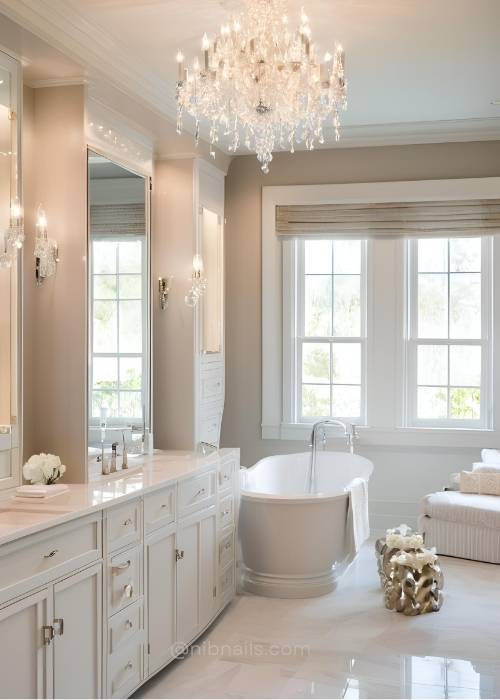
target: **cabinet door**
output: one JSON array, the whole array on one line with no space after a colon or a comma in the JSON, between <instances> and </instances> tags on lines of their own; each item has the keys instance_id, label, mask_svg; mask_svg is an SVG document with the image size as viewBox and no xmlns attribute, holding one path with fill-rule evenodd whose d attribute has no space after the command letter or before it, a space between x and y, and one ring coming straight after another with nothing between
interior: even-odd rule
<instances>
[{"instance_id":1,"label":"cabinet door","mask_svg":"<svg viewBox=\"0 0 500 700\"><path fill-rule=\"evenodd\" d=\"M101 694L101 655L102 615L102 565L99 563L54 585L54 697L59 698L99 698Z\"/></svg>"},{"instance_id":2,"label":"cabinet door","mask_svg":"<svg viewBox=\"0 0 500 700\"><path fill-rule=\"evenodd\" d=\"M175 529L171 527L158 532L146 541L147 593L148 625L149 674L154 672L168 661L174 655L173 646L176 640L175 631L175 584L176 572Z\"/></svg>"},{"instance_id":3,"label":"cabinet door","mask_svg":"<svg viewBox=\"0 0 500 700\"><path fill-rule=\"evenodd\" d=\"M4 698L37 698L50 697L51 646L43 644L43 626L47 625L50 615L48 589L44 589L35 594L27 596L21 600L0 610L0 696Z\"/></svg>"},{"instance_id":4,"label":"cabinet door","mask_svg":"<svg viewBox=\"0 0 500 700\"><path fill-rule=\"evenodd\" d=\"M197 520L180 527L177 534L177 548L181 557L177 563L177 638L180 643L188 645L196 635L210 620L213 615L215 600L215 538L216 516L212 509L208 514L198 516Z\"/></svg>"}]
</instances>

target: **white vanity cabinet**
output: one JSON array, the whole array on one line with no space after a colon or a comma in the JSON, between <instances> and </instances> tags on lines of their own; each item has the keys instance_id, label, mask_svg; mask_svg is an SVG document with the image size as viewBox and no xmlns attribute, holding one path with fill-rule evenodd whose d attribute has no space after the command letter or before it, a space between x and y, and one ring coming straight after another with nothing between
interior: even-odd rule
<instances>
[{"instance_id":1,"label":"white vanity cabinet","mask_svg":"<svg viewBox=\"0 0 500 700\"><path fill-rule=\"evenodd\" d=\"M0 693L2 697L100 697L102 676L102 580L101 545L101 513L93 515L10 543L0 548L0 564L3 574L0 595ZM86 560L94 558L95 563L89 567Z\"/></svg>"},{"instance_id":2,"label":"white vanity cabinet","mask_svg":"<svg viewBox=\"0 0 500 700\"><path fill-rule=\"evenodd\" d=\"M233 450L221 457L216 453L211 464L208 458L188 476L146 492L134 494L116 505L111 502L96 512L0 545L0 697L46 698L95 697L126 698L168 663L203 632L233 597L235 576L235 518L238 499L238 461Z\"/></svg>"}]
</instances>

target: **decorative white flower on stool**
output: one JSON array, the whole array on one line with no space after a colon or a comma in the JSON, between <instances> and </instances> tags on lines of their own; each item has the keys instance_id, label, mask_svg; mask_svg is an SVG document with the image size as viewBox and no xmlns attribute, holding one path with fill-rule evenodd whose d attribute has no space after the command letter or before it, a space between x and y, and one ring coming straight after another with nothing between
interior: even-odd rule
<instances>
[{"instance_id":1,"label":"decorative white flower on stool","mask_svg":"<svg viewBox=\"0 0 500 700\"><path fill-rule=\"evenodd\" d=\"M48 485L53 484L65 473L66 469L57 455L42 453L40 454L31 456L27 462L23 465L23 475L25 479L33 484L44 484Z\"/></svg>"}]
</instances>

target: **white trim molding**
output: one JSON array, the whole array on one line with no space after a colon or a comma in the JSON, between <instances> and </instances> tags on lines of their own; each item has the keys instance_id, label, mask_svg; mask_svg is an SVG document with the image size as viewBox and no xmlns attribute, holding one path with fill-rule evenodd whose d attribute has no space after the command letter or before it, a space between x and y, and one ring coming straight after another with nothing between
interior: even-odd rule
<instances>
[{"instance_id":1,"label":"white trim molding","mask_svg":"<svg viewBox=\"0 0 500 700\"><path fill-rule=\"evenodd\" d=\"M304 423L292 424L286 422L283 406L283 303L282 246L275 229L275 206L280 205L307 205L337 203L369 203L468 200L475 199L497 199L500 192L500 177L490 178L349 184L263 187L262 196L262 439L306 440L312 425ZM500 441L500 411L496 411L488 429L426 428L402 428L404 415L404 356L403 333L405 310L404 241L394 239L376 241L368 268L368 372L367 391L369 398L366 426L359 426L360 445L401 447L414 446L465 448L478 448L498 445ZM493 338L500 338L500 273L493 277ZM500 270L500 241L494 237L494 270ZM384 308L384 314L371 326L370 318L375 308ZM374 279L373 268L386 264L388 272ZM494 366L492 385L498 387L500 380L500 366ZM378 372L369 372L375 361ZM402 294L395 294L394 289L401 289Z\"/></svg>"}]
</instances>

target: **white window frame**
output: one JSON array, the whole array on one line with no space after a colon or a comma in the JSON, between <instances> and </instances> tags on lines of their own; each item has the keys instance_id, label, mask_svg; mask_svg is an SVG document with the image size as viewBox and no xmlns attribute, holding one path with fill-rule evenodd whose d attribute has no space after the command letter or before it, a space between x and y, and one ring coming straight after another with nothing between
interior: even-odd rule
<instances>
[{"instance_id":1,"label":"white window frame","mask_svg":"<svg viewBox=\"0 0 500 700\"><path fill-rule=\"evenodd\" d=\"M90 237L90 308L89 341L90 351L89 355L88 410L89 428L98 428L100 420L92 415L93 381L93 357L116 357L118 361L118 374L119 370L120 358L133 357L133 358L142 357L142 379L141 390L142 404L147 416L148 374L148 274L148 241L145 235L98 234L100 235ZM94 241L108 241L112 242L141 241L141 255L142 327L142 353L137 353L101 353L93 351L94 290L94 277L100 275L94 273L93 246ZM107 419L107 427L142 424L145 418L141 416L112 416ZM118 307L118 296L117 298L117 340L119 337L120 331ZM113 391L119 394L122 391L137 391L135 390L121 390L119 383L117 389ZM121 273L119 271L113 274L118 280Z\"/></svg>"},{"instance_id":2,"label":"white window frame","mask_svg":"<svg viewBox=\"0 0 500 700\"><path fill-rule=\"evenodd\" d=\"M496 199L500 190L500 177L445 180L319 185L262 187L262 438L307 441L310 435L310 423L290 422L291 414L284 398L283 386L287 379L283 339L290 331L283 313L284 295L294 293L284 286L283 261L288 246L276 232L276 205L305 205L343 203L373 203ZM405 357L406 280L405 261L406 241L402 239L372 239L369 243L367 274L367 376L366 381L367 403L366 425L359 429L362 445L417 447L496 447L500 442L500 410L493 411L487 428L409 427L406 422ZM493 279L492 284L492 352L500 341L500 236L494 236L492 258ZM492 386L500 386L500 363L496 363L491 372Z\"/></svg>"},{"instance_id":3,"label":"white window frame","mask_svg":"<svg viewBox=\"0 0 500 700\"><path fill-rule=\"evenodd\" d=\"M301 330L304 326L304 281L305 277L304 264L304 240L293 238L283 242L283 319L284 326L283 355L283 403L286 421L291 424L296 423L311 424L325 416L303 417L301 409L301 384L300 379L302 360L302 347L304 343L328 343L331 349L333 343L355 343L361 345L361 374L360 383L361 393L360 400L361 414L356 416L334 416L335 418L360 425L366 423L366 368L367 344L367 241L362 241L361 254L360 287L361 306L360 313L360 335L347 337L335 336L302 337ZM317 236L315 240L339 240L339 237ZM332 384L325 385L331 388Z\"/></svg>"},{"instance_id":4,"label":"white window frame","mask_svg":"<svg viewBox=\"0 0 500 700\"><path fill-rule=\"evenodd\" d=\"M492 429L492 410L491 406L492 388L491 376L492 362L492 324L491 315L492 311L491 296L492 277L491 269L493 240L491 236L482 236L481 241L481 325L482 333L480 339L440 338L418 338L418 263L417 254L418 238L406 241L407 289L406 306L407 316L406 320L405 349L406 353L405 392L406 403L405 410L405 425L411 427ZM471 419L419 419L417 412L417 354L419 345L451 346L455 345L481 347L481 377L480 420ZM450 292L448 283L448 310ZM448 365L448 381L450 369ZM454 237L449 235L446 240Z\"/></svg>"}]
</instances>

